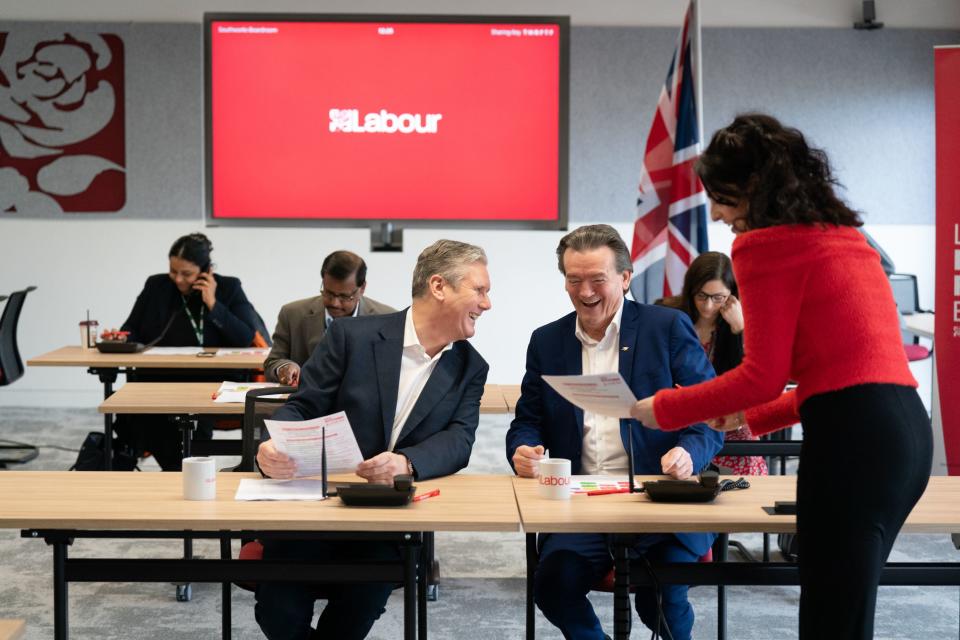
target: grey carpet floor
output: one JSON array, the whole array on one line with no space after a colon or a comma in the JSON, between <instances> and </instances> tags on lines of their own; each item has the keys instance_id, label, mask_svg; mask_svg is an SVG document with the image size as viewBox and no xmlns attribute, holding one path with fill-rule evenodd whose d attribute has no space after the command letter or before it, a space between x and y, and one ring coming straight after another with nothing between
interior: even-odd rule
<instances>
[{"instance_id":1,"label":"grey carpet floor","mask_svg":"<svg viewBox=\"0 0 960 640\"><path fill-rule=\"evenodd\" d=\"M436 640L522 639L524 632L524 544L522 534L446 533L436 537L442 576L439 601L429 604L430 636ZM220 638L220 585L195 584L191 602L176 602L173 585L148 583L90 584L70 584L70 637L115 640L146 638L161 640ZM21 539L18 531L0 531L0 618L26 618L26 640L52 638L52 554L42 541ZM875 637L889 639L957 639L960 626L960 601L957 587L881 587L877 609ZM102 429L101 417L92 409L1 408L0 413L1 436L45 445L38 459L19 469L68 469L86 432ZM758 640L797 637L798 588L739 587L728 589L728 638ZM483 416L468 473L509 473L503 449L508 416ZM71 557L177 557L182 549L177 542L78 540L70 550ZM923 560L957 561L960 556L946 535L901 535L890 560ZM716 638L716 589L696 586L690 596L696 613L695 638ZM233 637L240 640L263 638L253 618L253 594L234 588ZM397 591L369 637L373 640L401 638L403 604ZM612 632L612 595L596 592L590 596L605 628ZM538 614L537 638L556 640L562 636ZM194 552L209 557L219 554L215 543L197 540ZM736 536L758 555L762 547L761 535ZM633 639L650 637L635 617ZM149 459L143 466L144 472L158 471ZM221 467L232 462L224 457Z\"/></svg>"}]
</instances>

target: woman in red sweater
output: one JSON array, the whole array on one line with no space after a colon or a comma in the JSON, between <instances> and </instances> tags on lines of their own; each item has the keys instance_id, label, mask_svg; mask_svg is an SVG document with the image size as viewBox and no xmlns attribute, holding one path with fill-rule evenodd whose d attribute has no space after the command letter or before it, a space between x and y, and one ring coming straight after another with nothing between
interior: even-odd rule
<instances>
[{"instance_id":1,"label":"woman in red sweater","mask_svg":"<svg viewBox=\"0 0 960 640\"><path fill-rule=\"evenodd\" d=\"M708 382L682 389L664 390L635 404L632 416L648 427L670 430L713 418L711 426L721 430L735 429L745 420L754 434L765 434L800 420L804 434L797 487L800 577L801 585L800 638L872 638L876 593L880 573L903 522L927 486L932 460L932 438L929 420L906 361L891 289L875 252L856 229L863 222L833 192L834 179L823 151L809 147L802 133L764 114L745 114L715 134L696 168L712 202L711 217L729 224L736 235L731 256L743 306L745 354L741 365ZM798 382L794 392L781 393L788 379Z\"/></svg>"}]
</instances>

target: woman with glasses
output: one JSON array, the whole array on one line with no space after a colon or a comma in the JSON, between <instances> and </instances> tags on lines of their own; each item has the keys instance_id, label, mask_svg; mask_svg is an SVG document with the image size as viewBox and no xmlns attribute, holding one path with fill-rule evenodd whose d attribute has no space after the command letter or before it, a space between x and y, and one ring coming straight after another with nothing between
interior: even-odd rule
<instances>
[{"instance_id":1,"label":"woman with glasses","mask_svg":"<svg viewBox=\"0 0 960 640\"><path fill-rule=\"evenodd\" d=\"M697 257L690 265L685 275L681 294L658 300L657 304L678 309L686 313L693 323L701 344L716 372L719 375L739 365L743 357L743 336L744 324L738 289L730 259L721 252L705 252ZM767 466L762 456L716 456L712 464L729 469L736 475L768 475ZM725 433L725 440L732 441L757 440L745 423Z\"/></svg>"},{"instance_id":2,"label":"woman with glasses","mask_svg":"<svg viewBox=\"0 0 960 640\"><path fill-rule=\"evenodd\" d=\"M764 114L745 114L715 134L695 167L712 201L711 217L729 224L736 235L732 255L746 322L745 353L741 364L709 382L681 389L665 390L636 403L631 415L650 428L674 429L719 416L711 425L720 430L734 429L744 416L754 434L764 434L801 420L804 436L797 481L797 527L800 543L800 638L872 638L879 575L901 526L927 486L932 460L931 427L905 358L893 296L877 254L857 230L862 220L834 193L835 182L824 151L810 147L802 133ZM796 390L780 395L788 378L797 382Z\"/></svg>"},{"instance_id":3,"label":"woman with glasses","mask_svg":"<svg viewBox=\"0 0 960 640\"><path fill-rule=\"evenodd\" d=\"M158 346L235 347L268 346L267 333L262 320L244 293L239 279L214 273L211 255L213 245L204 234L196 233L177 238L168 252L168 272L149 276L121 330L129 332L129 340ZM118 417L117 434L138 456L145 450L151 452L163 470L180 470L182 436L164 416L143 415ZM127 374L128 381L221 381L234 378L238 373L222 370L152 370L139 368ZM212 419L199 420L195 439L209 438L212 434Z\"/></svg>"}]
</instances>

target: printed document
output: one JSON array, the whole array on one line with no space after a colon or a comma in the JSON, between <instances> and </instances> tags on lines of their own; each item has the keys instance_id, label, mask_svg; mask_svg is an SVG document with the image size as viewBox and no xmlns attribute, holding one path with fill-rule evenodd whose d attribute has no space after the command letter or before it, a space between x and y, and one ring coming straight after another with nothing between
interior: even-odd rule
<instances>
[{"instance_id":1,"label":"printed document","mask_svg":"<svg viewBox=\"0 0 960 640\"><path fill-rule=\"evenodd\" d=\"M305 421L286 421L268 420L264 421L278 451L285 453L293 459L297 466L297 477L319 475L321 471L323 430L325 426L327 469L329 473L353 472L363 459L357 442L345 412L341 412Z\"/></svg>"},{"instance_id":2,"label":"printed document","mask_svg":"<svg viewBox=\"0 0 960 640\"><path fill-rule=\"evenodd\" d=\"M630 410L637 400L632 391L625 382L619 372L614 373L591 375L568 375L564 376L546 375L541 376L558 394L579 408L601 415L619 418L630 418Z\"/></svg>"},{"instance_id":3,"label":"printed document","mask_svg":"<svg viewBox=\"0 0 960 640\"><path fill-rule=\"evenodd\" d=\"M266 383L235 382L225 381L220 386L214 395L214 399L215 403L244 403L246 394L249 390L279 386L278 383ZM272 398L281 397L281 394L273 394L260 397Z\"/></svg>"},{"instance_id":4,"label":"printed document","mask_svg":"<svg viewBox=\"0 0 960 640\"><path fill-rule=\"evenodd\" d=\"M275 500L323 500L322 481L307 479L289 480L267 479L251 479L247 478L240 481L235 497L236 501Z\"/></svg>"}]
</instances>

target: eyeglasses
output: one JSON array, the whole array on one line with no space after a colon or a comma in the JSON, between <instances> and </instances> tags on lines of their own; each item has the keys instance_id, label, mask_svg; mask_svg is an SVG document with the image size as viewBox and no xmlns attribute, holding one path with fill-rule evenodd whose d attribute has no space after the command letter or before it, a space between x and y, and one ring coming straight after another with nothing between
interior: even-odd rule
<instances>
[{"instance_id":1,"label":"eyeglasses","mask_svg":"<svg viewBox=\"0 0 960 640\"><path fill-rule=\"evenodd\" d=\"M335 299L343 303L347 303L352 302L357 299L360 287L357 287L351 294L340 294L331 292L321 289L321 294L323 298L329 301L333 301Z\"/></svg>"},{"instance_id":2,"label":"eyeglasses","mask_svg":"<svg viewBox=\"0 0 960 640\"><path fill-rule=\"evenodd\" d=\"M694 296L697 301L702 302L707 302L705 301L710 300L714 303L719 305L724 303L730 295L728 294L708 294L703 292L699 292Z\"/></svg>"}]
</instances>

